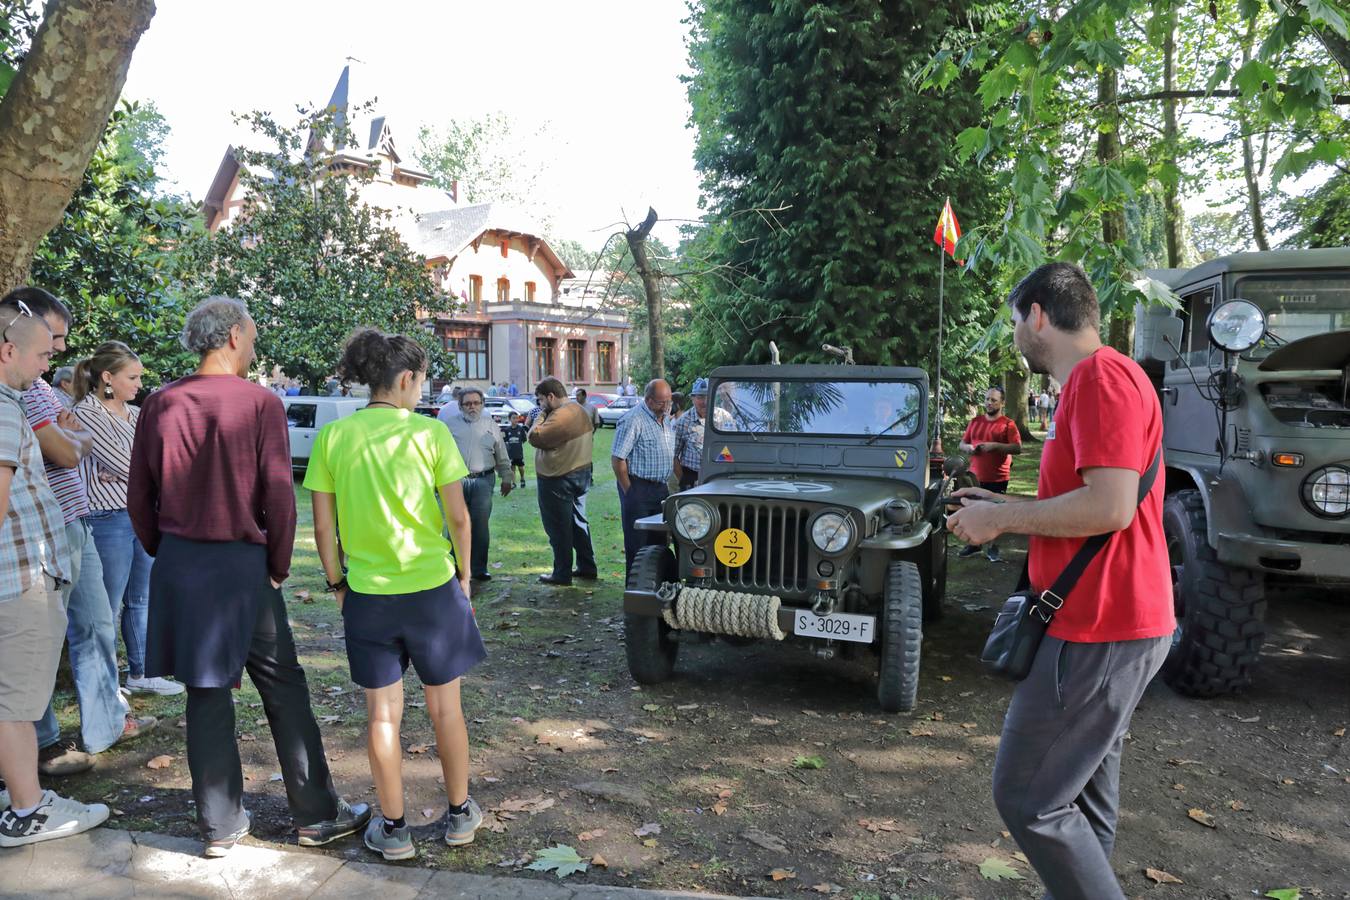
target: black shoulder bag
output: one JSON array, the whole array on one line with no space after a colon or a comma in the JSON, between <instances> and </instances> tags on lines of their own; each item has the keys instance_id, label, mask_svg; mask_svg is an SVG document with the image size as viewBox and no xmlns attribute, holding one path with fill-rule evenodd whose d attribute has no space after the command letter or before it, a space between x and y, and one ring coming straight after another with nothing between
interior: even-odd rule
<instances>
[{"instance_id":1,"label":"black shoulder bag","mask_svg":"<svg viewBox=\"0 0 1350 900\"><path fill-rule=\"evenodd\" d=\"M1054 616L1089 564L1117 532L1110 532L1089 537L1049 589L1037 594L1029 585L1029 562L1025 564L1015 592L1003 605L980 657L994 672L1021 681L1029 673L1037 651ZM1138 504L1142 504L1154 484L1161 459L1161 448L1139 483Z\"/></svg>"}]
</instances>

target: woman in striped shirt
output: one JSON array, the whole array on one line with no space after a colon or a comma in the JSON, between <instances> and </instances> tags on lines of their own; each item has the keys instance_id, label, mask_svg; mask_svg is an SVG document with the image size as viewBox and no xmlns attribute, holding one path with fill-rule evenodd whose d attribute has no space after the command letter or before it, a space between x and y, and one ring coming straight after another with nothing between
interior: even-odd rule
<instances>
[{"instance_id":1,"label":"woman in striped shirt","mask_svg":"<svg viewBox=\"0 0 1350 900\"><path fill-rule=\"evenodd\" d=\"M167 678L145 678L145 651L150 569L153 562L136 537L127 510L127 480L139 408L131 404L141 389L142 363L129 347L117 340L99 344L92 357L78 364L74 376L76 401L73 411L93 437L93 449L79 464L89 494L91 530L103 568L103 576L115 622L120 622L128 660L127 690L165 695L183 693L184 686Z\"/></svg>"}]
</instances>

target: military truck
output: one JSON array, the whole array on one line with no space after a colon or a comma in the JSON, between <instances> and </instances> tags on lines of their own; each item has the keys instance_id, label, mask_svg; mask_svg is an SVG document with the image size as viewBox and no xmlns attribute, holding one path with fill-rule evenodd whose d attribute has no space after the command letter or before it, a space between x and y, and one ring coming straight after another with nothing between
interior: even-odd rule
<instances>
[{"instance_id":1,"label":"military truck","mask_svg":"<svg viewBox=\"0 0 1350 900\"><path fill-rule=\"evenodd\" d=\"M1180 299L1180 309L1152 307L1138 311L1134 354L1158 387L1163 414L1166 485L1164 525L1173 574L1177 627L1162 677L1181 693L1207 697L1239 689L1252 681L1263 642L1268 588L1280 583L1329 583L1333 597L1350 595L1350 249L1239 253L1184 270L1157 271Z\"/></svg>"},{"instance_id":2,"label":"military truck","mask_svg":"<svg viewBox=\"0 0 1350 900\"><path fill-rule=\"evenodd\" d=\"M910 711L916 700L924 620L941 614L947 566L944 498L964 469L963 459L953 456L940 476L931 478L927 446L929 379L917 368L842 365L725 366L712 373L699 485L668 498L660 515L640 521L640 527L662 532L671 544L643 547L631 568L624 597L626 655L631 674L642 684L660 683L671 677L682 641L719 639L735 646L754 640L805 642L825 658L867 653L876 660L878 701L886 711Z\"/></svg>"}]
</instances>

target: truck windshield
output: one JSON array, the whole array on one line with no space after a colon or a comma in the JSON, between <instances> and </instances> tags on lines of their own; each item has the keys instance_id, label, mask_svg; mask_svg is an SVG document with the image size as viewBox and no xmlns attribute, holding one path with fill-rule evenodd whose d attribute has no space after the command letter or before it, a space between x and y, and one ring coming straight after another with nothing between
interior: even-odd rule
<instances>
[{"instance_id":1,"label":"truck windshield","mask_svg":"<svg viewBox=\"0 0 1350 900\"><path fill-rule=\"evenodd\" d=\"M1313 335L1350 328L1350 273L1319 275L1248 276L1238 279L1235 285L1234 296L1253 301L1266 313L1268 329L1279 341L1265 341L1248 355L1260 358L1265 356L1280 342L1288 343Z\"/></svg>"},{"instance_id":2,"label":"truck windshield","mask_svg":"<svg viewBox=\"0 0 1350 900\"><path fill-rule=\"evenodd\" d=\"M740 432L848 436L874 436L884 432L887 437L912 437L920 428L922 394L918 385L912 382L841 381L723 381L716 387L714 411L710 418L715 430L724 433Z\"/></svg>"}]
</instances>

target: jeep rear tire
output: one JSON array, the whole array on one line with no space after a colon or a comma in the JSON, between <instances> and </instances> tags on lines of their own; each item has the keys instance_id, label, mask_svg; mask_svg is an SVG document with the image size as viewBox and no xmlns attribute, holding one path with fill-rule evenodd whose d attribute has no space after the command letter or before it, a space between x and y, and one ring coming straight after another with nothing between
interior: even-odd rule
<instances>
[{"instance_id":1,"label":"jeep rear tire","mask_svg":"<svg viewBox=\"0 0 1350 900\"><path fill-rule=\"evenodd\" d=\"M1207 520L1202 498L1197 490L1182 490L1168 497L1164 503L1163 524L1172 568L1177 624L1173 644L1162 670L1163 679L1179 693L1203 698L1228 693L1250 684L1264 637L1265 593L1262 573L1229 567L1219 562L1207 539Z\"/></svg>"},{"instance_id":2,"label":"jeep rear tire","mask_svg":"<svg viewBox=\"0 0 1350 900\"><path fill-rule=\"evenodd\" d=\"M661 617L625 613L625 648L629 670L633 678L641 684L656 684L668 680L672 675L679 647L672 630ZM665 583L675 581L678 575L675 557L667 547L654 545L641 548L635 556L627 581L627 589L655 592Z\"/></svg>"},{"instance_id":3,"label":"jeep rear tire","mask_svg":"<svg viewBox=\"0 0 1350 900\"><path fill-rule=\"evenodd\" d=\"M888 565L883 604L881 630L882 641L878 682L878 698L882 709L887 712L907 712L913 709L917 695L922 637L923 601L923 582L918 566L911 562L895 562Z\"/></svg>"}]
</instances>

